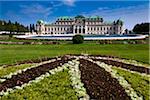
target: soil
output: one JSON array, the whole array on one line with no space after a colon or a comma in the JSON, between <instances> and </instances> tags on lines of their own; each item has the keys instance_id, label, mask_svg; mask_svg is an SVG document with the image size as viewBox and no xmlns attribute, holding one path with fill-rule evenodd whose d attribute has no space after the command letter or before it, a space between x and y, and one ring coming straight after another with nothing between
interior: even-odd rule
<instances>
[{"instance_id":1,"label":"soil","mask_svg":"<svg viewBox=\"0 0 150 100\"><path fill-rule=\"evenodd\" d=\"M49 63L41 65L37 67L26 70L26 71L16 75L13 75L12 78L8 79L0 84L0 93L2 90L5 91L9 88L12 88L16 86L20 86L25 83L27 83L32 80L33 80L37 77L42 76L40 75L44 74L50 70L56 68L58 66L64 65L62 64L69 62L67 61L73 60L73 58L69 58L65 56L64 56L60 59L62 60L59 60Z\"/></svg>"},{"instance_id":2,"label":"soil","mask_svg":"<svg viewBox=\"0 0 150 100\"><path fill-rule=\"evenodd\" d=\"M126 94L125 89L121 86L117 80L117 79L111 77L111 74L105 71L106 70L102 68L98 66L98 65L86 60L82 59L80 59L80 64L79 68L81 72L81 80L84 84L88 94L90 97L90 99L99 100L130 100L131 98Z\"/></svg>"},{"instance_id":3,"label":"soil","mask_svg":"<svg viewBox=\"0 0 150 100\"><path fill-rule=\"evenodd\" d=\"M49 58L50 57L45 57L38 59L25 60L16 62L15 64L11 64L1 65L0 66L9 67L16 66L17 65L26 64L39 63L45 61L52 60L50 59L55 59L61 57L61 56L57 57L53 57Z\"/></svg>"},{"instance_id":4,"label":"soil","mask_svg":"<svg viewBox=\"0 0 150 100\"><path fill-rule=\"evenodd\" d=\"M106 63L106 64L114 66L123 68L133 71L137 71L137 72L149 74L150 73L150 69L145 67L132 65L133 64L127 64L125 63L112 60L100 59L93 59L94 61L98 61Z\"/></svg>"}]
</instances>

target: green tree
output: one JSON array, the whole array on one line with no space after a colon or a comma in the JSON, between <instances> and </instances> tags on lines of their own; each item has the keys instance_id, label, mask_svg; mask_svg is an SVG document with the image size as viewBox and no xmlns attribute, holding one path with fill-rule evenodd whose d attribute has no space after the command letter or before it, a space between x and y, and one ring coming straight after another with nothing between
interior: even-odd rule
<instances>
[{"instance_id":1,"label":"green tree","mask_svg":"<svg viewBox=\"0 0 150 100\"><path fill-rule=\"evenodd\" d=\"M137 34L149 34L150 30L149 29L150 23L142 23L140 24L136 24L133 29L133 32Z\"/></svg>"},{"instance_id":2,"label":"green tree","mask_svg":"<svg viewBox=\"0 0 150 100\"><path fill-rule=\"evenodd\" d=\"M13 32L25 32L29 30L24 26L20 24L16 21L17 22L13 23L9 20L8 22L1 20L0 21L0 31L9 31L10 33Z\"/></svg>"},{"instance_id":3,"label":"green tree","mask_svg":"<svg viewBox=\"0 0 150 100\"><path fill-rule=\"evenodd\" d=\"M129 30L127 29L125 29L125 34L128 34Z\"/></svg>"},{"instance_id":4,"label":"green tree","mask_svg":"<svg viewBox=\"0 0 150 100\"><path fill-rule=\"evenodd\" d=\"M75 35L75 37L74 35L72 39L73 43L74 44L79 44L83 43L84 39L85 38L81 35Z\"/></svg>"},{"instance_id":5,"label":"green tree","mask_svg":"<svg viewBox=\"0 0 150 100\"><path fill-rule=\"evenodd\" d=\"M30 23L30 32L32 32L32 25Z\"/></svg>"},{"instance_id":6,"label":"green tree","mask_svg":"<svg viewBox=\"0 0 150 100\"><path fill-rule=\"evenodd\" d=\"M33 32L35 32L35 27L33 23L32 28Z\"/></svg>"}]
</instances>

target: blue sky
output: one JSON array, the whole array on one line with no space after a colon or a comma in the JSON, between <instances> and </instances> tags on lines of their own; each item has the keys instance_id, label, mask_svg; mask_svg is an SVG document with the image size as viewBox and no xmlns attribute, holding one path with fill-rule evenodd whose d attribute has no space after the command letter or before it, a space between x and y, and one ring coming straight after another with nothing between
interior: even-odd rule
<instances>
[{"instance_id":1,"label":"blue sky","mask_svg":"<svg viewBox=\"0 0 150 100\"><path fill-rule=\"evenodd\" d=\"M104 18L104 20L109 21L113 21L119 19L119 18L123 20L125 24L124 25L125 28L132 29L135 24L143 22L150 22L148 17L150 14L148 13L150 8L149 5L149 1L147 0L143 1L137 0L128 1L130 0L123 0L119 1L115 0L104 0L106 1L98 0L62 0L52 1L54 0L48 1L32 1L26 0L28 1L23 1L17 0L19 1L8 0L10 1L4 0L0 0L0 19L7 20L17 21L25 25L31 24L34 23L39 19L41 19L47 22L51 22L55 21L56 18L62 16L70 16L72 17L81 14L85 16L89 16L98 15Z\"/></svg>"}]
</instances>

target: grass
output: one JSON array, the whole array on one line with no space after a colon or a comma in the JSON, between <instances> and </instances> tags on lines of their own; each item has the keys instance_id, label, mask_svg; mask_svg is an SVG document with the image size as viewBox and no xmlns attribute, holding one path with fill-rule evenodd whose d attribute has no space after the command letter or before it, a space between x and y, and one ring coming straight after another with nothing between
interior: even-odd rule
<instances>
[{"instance_id":1,"label":"grass","mask_svg":"<svg viewBox=\"0 0 150 100\"><path fill-rule=\"evenodd\" d=\"M41 81L37 83L33 83L32 85L28 86L21 90L17 90L13 93L9 94L10 95L4 96L0 99L3 100L77 100L77 95L76 97L75 92L71 86L71 81L69 79L69 75L67 70L65 71L56 73L55 75L52 75L46 78L45 78Z\"/></svg>"},{"instance_id":2,"label":"grass","mask_svg":"<svg viewBox=\"0 0 150 100\"><path fill-rule=\"evenodd\" d=\"M113 69L117 70L119 75L123 77L130 83L132 87L138 94L142 94L142 95L144 98L144 100L149 100L150 95L149 92L149 87L150 89L149 82L150 82L149 77L143 76L135 73L131 73L128 71L127 71L114 67Z\"/></svg>"},{"instance_id":3,"label":"grass","mask_svg":"<svg viewBox=\"0 0 150 100\"><path fill-rule=\"evenodd\" d=\"M100 44L96 44L91 43L87 44L69 44L51 45L0 45L0 65L5 64L11 64L16 62L19 61L30 59L36 59L42 57L50 57L62 55L67 54L79 54L83 53L94 54L111 55L120 57L125 58L137 60L142 62L147 63L149 62L148 56L149 50L148 44L106 44L104 45Z\"/></svg>"},{"instance_id":4,"label":"grass","mask_svg":"<svg viewBox=\"0 0 150 100\"><path fill-rule=\"evenodd\" d=\"M11 73L13 73L19 70L27 68L32 66L33 65L35 64L20 64L22 65L10 66L3 68L0 69L0 77L2 77Z\"/></svg>"}]
</instances>

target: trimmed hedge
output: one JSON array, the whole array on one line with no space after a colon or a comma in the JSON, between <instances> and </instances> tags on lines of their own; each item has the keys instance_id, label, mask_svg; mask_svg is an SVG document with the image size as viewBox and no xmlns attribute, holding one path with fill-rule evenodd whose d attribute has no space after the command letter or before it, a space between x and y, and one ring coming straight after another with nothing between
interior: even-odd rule
<instances>
[{"instance_id":1,"label":"trimmed hedge","mask_svg":"<svg viewBox=\"0 0 150 100\"><path fill-rule=\"evenodd\" d=\"M81 35L76 35L74 36L73 36L72 40L73 44L79 44L83 43L84 39L85 38Z\"/></svg>"}]
</instances>

